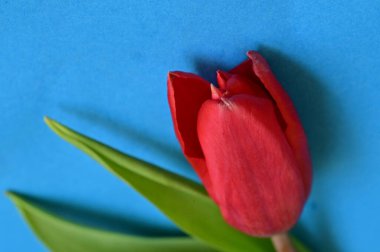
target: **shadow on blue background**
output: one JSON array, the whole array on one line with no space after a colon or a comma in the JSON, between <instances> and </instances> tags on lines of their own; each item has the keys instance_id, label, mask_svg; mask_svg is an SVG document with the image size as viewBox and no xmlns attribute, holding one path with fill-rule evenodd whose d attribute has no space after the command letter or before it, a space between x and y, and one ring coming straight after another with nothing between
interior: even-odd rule
<instances>
[{"instance_id":1,"label":"shadow on blue background","mask_svg":"<svg viewBox=\"0 0 380 252\"><path fill-rule=\"evenodd\" d=\"M276 75L292 99L302 120L303 125L308 137L308 140L312 155L315 169L322 169L332 159L340 158L334 155L336 149L344 147L346 156L353 152L354 147L351 138L351 133L344 123L342 116L344 108L337 97L329 91L326 87L328 83L323 82L319 77L300 63L291 58L284 53L274 49L266 47L262 47L258 49L262 54L270 63ZM345 145L341 147L338 140L344 137L347 141Z\"/></svg>"},{"instance_id":2,"label":"shadow on blue background","mask_svg":"<svg viewBox=\"0 0 380 252\"><path fill-rule=\"evenodd\" d=\"M327 83L322 83L318 77L303 66L281 52L267 47L262 47L258 49L262 54L270 63L277 77L289 94L291 96L301 118L307 134L313 160L314 169L324 169L331 158L334 150L343 147L338 145L336 139L343 137L349 139L350 134L341 122L340 113L343 107L336 100L336 98L323 87ZM341 251L332 239L330 232L330 226L333 224L325 217L323 212L329 209L319 208L319 213L315 221L319 224L316 228L320 234L320 238L324 240L324 246L326 246L332 251ZM297 225L295 233L309 244L313 244L316 251L317 247L312 241L311 234L308 234L307 227L303 227L302 223ZM329 200L327 197L314 193L314 197L320 201ZM319 206L314 204L314 208Z\"/></svg>"},{"instance_id":3,"label":"shadow on blue background","mask_svg":"<svg viewBox=\"0 0 380 252\"><path fill-rule=\"evenodd\" d=\"M103 111L95 111L90 108L80 108L68 105L62 105L61 107L62 111L65 111L66 113L87 121L91 123L99 126L118 135L122 141L122 139L128 142L137 142L144 147L153 151L163 158L167 158L177 165L179 169L184 168L190 169L190 167L182 153L177 147L164 142L163 140L156 139L152 136L148 135L144 132L139 131L138 129L132 128L127 124L120 121L108 115Z\"/></svg>"}]
</instances>

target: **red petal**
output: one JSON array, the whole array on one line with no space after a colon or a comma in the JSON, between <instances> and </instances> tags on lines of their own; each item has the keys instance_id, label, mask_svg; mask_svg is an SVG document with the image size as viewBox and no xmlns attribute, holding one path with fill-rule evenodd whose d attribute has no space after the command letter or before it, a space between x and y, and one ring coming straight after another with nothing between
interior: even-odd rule
<instances>
[{"instance_id":1,"label":"red petal","mask_svg":"<svg viewBox=\"0 0 380 252\"><path fill-rule=\"evenodd\" d=\"M243 75L236 74L232 74L228 80L227 80L225 85L229 95L244 94L254 95L254 96L266 98L270 98L270 96L266 91L259 80L256 81L256 82L247 76Z\"/></svg>"},{"instance_id":2,"label":"red petal","mask_svg":"<svg viewBox=\"0 0 380 252\"><path fill-rule=\"evenodd\" d=\"M230 73L219 70L217 72L217 79L218 85L221 90L225 90L226 88L226 83L228 79L229 79L231 75Z\"/></svg>"},{"instance_id":3,"label":"red petal","mask_svg":"<svg viewBox=\"0 0 380 252\"><path fill-rule=\"evenodd\" d=\"M275 108L271 100L247 95L237 95L222 101L208 100L203 104L198 117L198 134L201 145L206 158L206 162L213 185L213 191L223 215L229 224L246 233L258 236L267 236L287 230L294 225L298 218L305 202L305 197L302 179L293 153L282 131L275 114Z\"/></svg>"},{"instance_id":4,"label":"red petal","mask_svg":"<svg viewBox=\"0 0 380 252\"><path fill-rule=\"evenodd\" d=\"M197 118L200 107L207 99L211 98L210 83L198 76L194 74L176 71L178 72L170 72L168 76L168 98L175 131L175 132L185 156L197 172L209 193L211 193L211 187L202 150L199 142L196 128L197 126Z\"/></svg>"},{"instance_id":5,"label":"red petal","mask_svg":"<svg viewBox=\"0 0 380 252\"><path fill-rule=\"evenodd\" d=\"M252 72L252 64L251 60L248 59L237 66L228 72L232 74L237 74L250 76L254 76L254 74Z\"/></svg>"},{"instance_id":6,"label":"red petal","mask_svg":"<svg viewBox=\"0 0 380 252\"><path fill-rule=\"evenodd\" d=\"M309 194L311 187L312 174L311 167L311 161L307 143L307 139L293 103L274 75L265 59L257 52L253 51L249 51L247 54L251 61L251 65L254 73L261 81L274 100L287 126L285 133L289 143L294 152L302 174L306 192Z\"/></svg>"},{"instance_id":7,"label":"red petal","mask_svg":"<svg viewBox=\"0 0 380 252\"><path fill-rule=\"evenodd\" d=\"M235 76L236 81L235 79L233 82L245 82L250 84L252 89L253 89L253 93L256 93L256 96L264 97L268 97L269 94L266 91L260 80L252 71L252 60L248 59L237 66L228 72L230 75L228 81L232 83L231 77ZM233 85L235 84L231 83L229 85L231 90ZM243 91L242 91L239 93L248 93ZM234 92L235 95L239 92ZM246 80L241 80L244 78ZM248 88L244 88L245 90ZM227 80L224 81L227 82Z\"/></svg>"}]
</instances>

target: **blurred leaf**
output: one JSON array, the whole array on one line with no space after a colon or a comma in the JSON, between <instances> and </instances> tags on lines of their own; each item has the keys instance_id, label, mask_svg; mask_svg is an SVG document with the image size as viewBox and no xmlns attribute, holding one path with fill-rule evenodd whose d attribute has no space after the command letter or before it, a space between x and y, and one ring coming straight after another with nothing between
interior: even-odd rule
<instances>
[{"instance_id":1,"label":"blurred leaf","mask_svg":"<svg viewBox=\"0 0 380 252\"><path fill-rule=\"evenodd\" d=\"M153 203L166 215L184 231L190 235L203 241L214 248L222 251L263 252L274 251L270 239L264 238L255 238L244 234L231 227L224 221L216 204L210 199L202 186L192 181L153 165L120 152L112 148L72 130L53 120L45 118L46 122L51 129L61 137L86 153L130 185ZM297 246L300 252L307 252L299 246Z\"/></svg>"},{"instance_id":2,"label":"blurred leaf","mask_svg":"<svg viewBox=\"0 0 380 252\"><path fill-rule=\"evenodd\" d=\"M202 243L191 238L186 237L182 238L152 238L132 236L90 228L73 223L60 218L39 208L29 200L21 195L8 191L8 195L16 205L38 237L53 251L58 252L150 252L163 251L172 252L176 252L180 251L191 252L197 251L202 252L211 252L215 251Z\"/></svg>"}]
</instances>

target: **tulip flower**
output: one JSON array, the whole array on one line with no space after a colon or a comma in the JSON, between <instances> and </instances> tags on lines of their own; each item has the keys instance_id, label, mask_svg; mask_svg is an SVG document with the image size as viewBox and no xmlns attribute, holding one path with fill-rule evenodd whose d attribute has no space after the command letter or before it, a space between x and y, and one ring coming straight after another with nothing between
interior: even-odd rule
<instances>
[{"instance_id":1,"label":"tulip flower","mask_svg":"<svg viewBox=\"0 0 380 252\"><path fill-rule=\"evenodd\" d=\"M264 58L257 52L249 51L247 60L228 72L217 71L218 88L195 74L180 72L170 72L168 78L168 96L175 132L184 154L199 176L210 196L220 208L223 217L230 225L247 234L254 236L270 236L285 232L297 222L310 192L312 176L310 156L304 131L292 102L273 74Z\"/></svg>"}]
</instances>

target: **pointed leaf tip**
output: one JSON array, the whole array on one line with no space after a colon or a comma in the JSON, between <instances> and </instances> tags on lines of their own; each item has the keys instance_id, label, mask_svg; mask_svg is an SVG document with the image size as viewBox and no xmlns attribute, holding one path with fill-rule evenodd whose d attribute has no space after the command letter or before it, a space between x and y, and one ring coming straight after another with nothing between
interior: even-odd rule
<instances>
[{"instance_id":1,"label":"pointed leaf tip","mask_svg":"<svg viewBox=\"0 0 380 252\"><path fill-rule=\"evenodd\" d=\"M22 204L22 201L21 196L17 193L13 191L6 191L5 193L6 197L8 197L16 206L20 206L18 205Z\"/></svg>"},{"instance_id":2,"label":"pointed leaf tip","mask_svg":"<svg viewBox=\"0 0 380 252\"><path fill-rule=\"evenodd\" d=\"M11 200L14 194L12 191L5 191L4 193L6 197L10 198Z\"/></svg>"},{"instance_id":3,"label":"pointed leaf tip","mask_svg":"<svg viewBox=\"0 0 380 252\"><path fill-rule=\"evenodd\" d=\"M46 124L50 123L49 122L49 121L53 120L48 117L49 116L44 116L43 119Z\"/></svg>"},{"instance_id":4,"label":"pointed leaf tip","mask_svg":"<svg viewBox=\"0 0 380 252\"><path fill-rule=\"evenodd\" d=\"M43 119L45 123L48 127L54 131L55 131L56 125L59 124L59 123L52 119L47 116L44 116Z\"/></svg>"}]
</instances>

